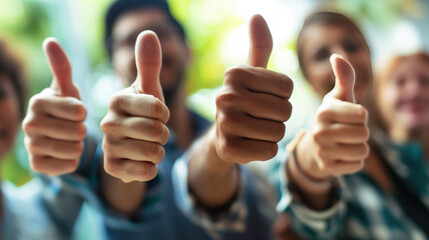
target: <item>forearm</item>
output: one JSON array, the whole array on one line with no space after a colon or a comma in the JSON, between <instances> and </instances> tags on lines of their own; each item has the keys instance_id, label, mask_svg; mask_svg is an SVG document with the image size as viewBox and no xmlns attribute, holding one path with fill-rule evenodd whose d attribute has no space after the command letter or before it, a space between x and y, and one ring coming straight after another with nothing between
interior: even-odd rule
<instances>
[{"instance_id":1,"label":"forearm","mask_svg":"<svg viewBox=\"0 0 429 240\"><path fill-rule=\"evenodd\" d=\"M101 193L103 198L105 202L110 208L123 214L129 216L133 215L139 208L143 202L146 194L146 188L147 184L144 182L140 182L136 181L128 183L124 183L123 181L108 174L101 168Z\"/></svg>"},{"instance_id":2,"label":"forearm","mask_svg":"<svg viewBox=\"0 0 429 240\"><path fill-rule=\"evenodd\" d=\"M215 127L212 127L206 135L195 143L190 149L189 160L189 170L188 183L191 190L199 202L205 206L205 207L212 208L222 207L235 197L239 188L240 180L238 166L234 163L228 163L219 158L214 145L215 133Z\"/></svg>"},{"instance_id":3,"label":"forearm","mask_svg":"<svg viewBox=\"0 0 429 240\"><path fill-rule=\"evenodd\" d=\"M322 210L331 207L331 193L333 185L330 177L317 174L318 172L318 167L314 160L312 160L311 151L309 151L308 137L312 136L305 135L292 152L289 160L285 166L286 175L290 183L297 187L304 204L308 207L315 210Z\"/></svg>"}]
</instances>

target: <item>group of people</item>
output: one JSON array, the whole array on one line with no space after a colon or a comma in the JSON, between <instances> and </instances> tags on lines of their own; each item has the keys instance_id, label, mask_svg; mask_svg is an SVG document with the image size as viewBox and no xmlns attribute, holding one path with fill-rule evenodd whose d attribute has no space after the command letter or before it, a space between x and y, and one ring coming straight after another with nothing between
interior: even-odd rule
<instances>
[{"instance_id":1,"label":"group of people","mask_svg":"<svg viewBox=\"0 0 429 240\"><path fill-rule=\"evenodd\" d=\"M109 8L105 20L105 43L113 67L123 82L124 88L110 97L108 112L100 124L104 139L98 141L87 131L84 123L88 110L81 100L79 90L73 82L72 67L59 42L53 38L46 38L43 48L53 75L52 85L31 98L25 111L25 87L19 63L4 42L0 42L0 160L12 148L21 120L31 168L41 174L19 189L6 181L1 184L0 239L70 239L84 202L95 208L104 221L98 225L108 239L429 239L429 54L422 52L395 57L377 74L373 73L370 48L358 26L346 16L336 12L318 11L307 16L297 39L297 55L303 75L321 99L321 104L304 129L292 139L285 138L285 124L292 114L292 106L289 100L293 91L293 80L284 74L266 69L273 43L270 31L262 16L256 15L251 18L249 32L250 44L248 64L230 67L225 73L223 84L216 97L216 121L212 123L186 107L185 77L191 54L187 44L185 30L170 12L167 2L160 0L115 0ZM248 163L256 161L276 162L274 172L255 171ZM277 214L270 200L277 202Z\"/></svg>"}]
</instances>

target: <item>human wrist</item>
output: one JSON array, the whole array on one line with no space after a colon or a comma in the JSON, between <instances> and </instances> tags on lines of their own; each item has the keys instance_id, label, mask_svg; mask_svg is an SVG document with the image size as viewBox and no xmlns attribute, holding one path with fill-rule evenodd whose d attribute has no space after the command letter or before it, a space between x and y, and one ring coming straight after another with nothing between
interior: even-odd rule
<instances>
[{"instance_id":1,"label":"human wrist","mask_svg":"<svg viewBox=\"0 0 429 240\"><path fill-rule=\"evenodd\" d=\"M238 191L240 184L240 175L239 166L236 164L223 161L218 155L216 149L216 130L213 126L206 134L204 138L200 139L191 149L191 154L190 156L188 181L190 192L195 198L199 205L203 206L207 209L217 209L232 199Z\"/></svg>"},{"instance_id":2,"label":"human wrist","mask_svg":"<svg viewBox=\"0 0 429 240\"><path fill-rule=\"evenodd\" d=\"M312 138L313 136L307 132L303 131L306 133L295 143L294 154L288 144L289 152L293 153L295 160L296 164L299 169L307 178L316 182L320 182L331 178L331 175L321 171L317 163L312 150L315 148Z\"/></svg>"},{"instance_id":3,"label":"human wrist","mask_svg":"<svg viewBox=\"0 0 429 240\"><path fill-rule=\"evenodd\" d=\"M288 144L287 149L290 155L289 160L287 165L289 174L299 187L304 191L308 193L318 194L322 193L327 192L331 189L332 181L332 177L320 174L310 174L313 172L317 172L317 167L314 162L314 169L308 169L309 166L311 166L311 162L304 165L307 169L303 167L302 162L305 161L307 156L300 158L298 154L298 150L303 140L305 141L305 130L304 132L299 133L292 142ZM307 150L306 154L301 154L301 156L305 155L309 152ZM305 147L300 149L305 151Z\"/></svg>"},{"instance_id":4,"label":"human wrist","mask_svg":"<svg viewBox=\"0 0 429 240\"><path fill-rule=\"evenodd\" d=\"M300 133L288 146L287 149L290 154L285 168L288 184L288 188L296 202L300 202L304 205L312 209L317 211L326 209L333 205L338 197L335 195L338 184L337 179L331 177L323 179L318 179L308 175L301 168L300 164L303 160L298 159L297 152L298 143L303 139L304 133Z\"/></svg>"},{"instance_id":5,"label":"human wrist","mask_svg":"<svg viewBox=\"0 0 429 240\"><path fill-rule=\"evenodd\" d=\"M222 160L217 151L216 146L216 127L212 126L208 131L203 138L199 140L190 148L189 161L189 170L194 174L190 174L190 179L196 177L197 179L204 178L211 176L220 177L218 176L227 177L233 175L236 170L236 164L226 162Z\"/></svg>"},{"instance_id":6,"label":"human wrist","mask_svg":"<svg viewBox=\"0 0 429 240\"><path fill-rule=\"evenodd\" d=\"M216 131L216 126L213 126L209 131L207 135L208 140L206 141L208 154L209 158L208 158L210 166L217 169L222 169L225 173L233 171L236 168L237 164L232 162L225 161L222 157L222 152L220 152L219 147L220 142Z\"/></svg>"}]
</instances>

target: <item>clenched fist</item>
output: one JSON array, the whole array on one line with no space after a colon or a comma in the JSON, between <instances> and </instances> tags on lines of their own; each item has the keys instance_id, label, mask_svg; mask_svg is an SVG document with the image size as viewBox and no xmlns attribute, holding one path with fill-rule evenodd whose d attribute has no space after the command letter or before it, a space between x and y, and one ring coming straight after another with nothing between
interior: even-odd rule
<instances>
[{"instance_id":1,"label":"clenched fist","mask_svg":"<svg viewBox=\"0 0 429 240\"><path fill-rule=\"evenodd\" d=\"M250 49L248 65L232 67L226 71L223 85L216 99L217 111L215 124L203 138L195 143L189 155L189 186L196 197L202 205L212 208L223 206L233 198L239 190L241 176L236 165L258 160L267 160L273 158L277 153L278 147L277 142L283 138L285 131L284 121L288 120L291 114L292 107L289 101L293 87L292 81L286 76L266 69L267 64L272 48L272 38L268 27L262 16L254 15L250 22Z\"/></svg>"},{"instance_id":2,"label":"clenched fist","mask_svg":"<svg viewBox=\"0 0 429 240\"><path fill-rule=\"evenodd\" d=\"M53 176L74 172L79 164L79 160L84 148L83 141L86 135L86 128L84 124L86 116L86 109L80 99L79 91L73 83L71 66L65 53L57 41L53 38L49 38L44 41L43 48L53 74L53 80L51 86L31 98L29 104L28 111L22 125L25 135L25 145L28 151L31 168L35 171Z\"/></svg>"},{"instance_id":3,"label":"clenched fist","mask_svg":"<svg viewBox=\"0 0 429 240\"><path fill-rule=\"evenodd\" d=\"M219 158L227 162L243 164L255 160L266 160L275 156L278 149L277 143L283 138L285 131L284 123L291 115L292 107L289 101L293 88L293 83L287 76L265 69L272 49L272 38L268 27L264 19L259 15L255 15L250 21L250 40L249 65L232 67L226 71L223 85L216 99L217 112L216 117L216 135L214 143Z\"/></svg>"},{"instance_id":4,"label":"clenched fist","mask_svg":"<svg viewBox=\"0 0 429 240\"><path fill-rule=\"evenodd\" d=\"M336 79L336 83L334 89L324 97L323 101L317 112L311 129L304 137L302 143L298 145L298 160L304 174L315 179L324 179L354 173L362 169L363 165L363 160L368 156L369 152L368 139L369 139L368 116L367 110L361 105L354 103L354 94L353 90L355 78L355 74L351 65L341 57L334 54L330 59Z\"/></svg>"},{"instance_id":5,"label":"clenched fist","mask_svg":"<svg viewBox=\"0 0 429 240\"><path fill-rule=\"evenodd\" d=\"M166 125L169 118L169 110L165 104L159 78L161 66L161 49L159 41L156 35L151 31L144 31L137 37L135 52L136 65L138 71L137 78L131 86L116 93L110 98L109 109L107 114L101 123L101 129L104 134L103 142L104 166L106 172L115 177L120 178L123 182L142 181L147 181L153 179L157 173L157 165L163 160L165 153L163 146L166 144L169 138L169 131Z\"/></svg>"}]
</instances>

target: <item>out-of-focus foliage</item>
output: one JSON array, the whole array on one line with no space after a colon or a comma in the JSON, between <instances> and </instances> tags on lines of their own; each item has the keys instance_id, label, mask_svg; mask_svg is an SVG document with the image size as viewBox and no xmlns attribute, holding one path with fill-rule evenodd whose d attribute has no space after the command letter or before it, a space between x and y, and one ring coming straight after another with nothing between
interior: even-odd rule
<instances>
[{"instance_id":1,"label":"out-of-focus foliage","mask_svg":"<svg viewBox=\"0 0 429 240\"><path fill-rule=\"evenodd\" d=\"M335 1L339 9L341 9L346 13L353 16L358 19L363 19L365 18L374 24L378 25L381 29L388 28L399 18L404 14L420 18L424 14L421 1L415 0L379 0L375 1L371 0L361 0L353 1L343 0Z\"/></svg>"},{"instance_id":2,"label":"out-of-focus foliage","mask_svg":"<svg viewBox=\"0 0 429 240\"><path fill-rule=\"evenodd\" d=\"M232 30L243 24L245 20L237 17L231 9L231 1L226 0L210 1L180 0L169 1L173 12L181 22L183 22L187 31L188 40L194 56L187 79L188 85L188 92L193 92L201 88L209 88L217 86L222 83L225 68L221 61L221 43L225 41L227 34Z\"/></svg>"},{"instance_id":3,"label":"out-of-focus foliage","mask_svg":"<svg viewBox=\"0 0 429 240\"><path fill-rule=\"evenodd\" d=\"M310 0L296 1L274 0L168 0L173 13L184 26L187 31L187 39L193 55L187 78L187 92L191 93L202 88L211 88L219 86L222 82L225 69L233 65L246 63L246 47L248 35L246 29L240 29L252 12L264 14L272 31L274 40L274 48L269 65L270 69L289 74L294 80L302 78L298 70L295 52L295 40L297 32L305 15L319 4L334 7L349 14L358 20L369 22L379 29L388 29L397 18L406 15L418 18L424 16L421 0L342 0L320 1ZM70 57L73 65L75 81L79 83L92 118L98 121L106 112L107 96L101 95L94 101L98 93L108 92L109 87L114 90L110 83L116 81L110 68L103 41L105 11L112 0L1 0L0 15L0 37L14 44L14 49L25 61L30 96L50 85L51 75L41 48L44 37L55 36L60 40ZM19 165L17 159L24 163L27 161L20 136L15 150L3 161L2 176L18 184L25 182L30 178L26 168ZM206 116L213 119L215 110L213 105L214 91L205 90L189 99L191 106L201 112ZM303 81L295 81L295 92L292 98L295 113L306 100L306 96L312 91ZM94 86L101 89L94 91ZM98 105L93 102L105 103Z\"/></svg>"},{"instance_id":4,"label":"out-of-focus foliage","mask_svg":"<svg viewBox=\"0 0 429 240\"><path fill-rule=\"evenodd\" d=\"M8 179L9 180L13 182L17 185L22 185L24 184L32 178L27 170L27 169L18 164L15 154L12 153L8 155L2 160L2 165L1 174L2 178Z\"/></svg>"}]
</instances>

